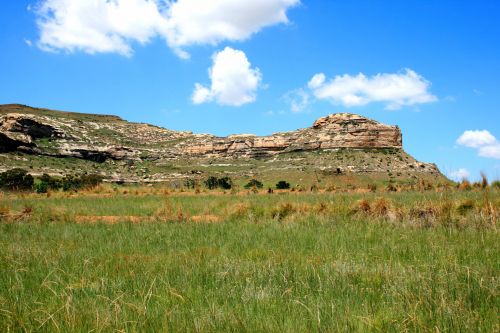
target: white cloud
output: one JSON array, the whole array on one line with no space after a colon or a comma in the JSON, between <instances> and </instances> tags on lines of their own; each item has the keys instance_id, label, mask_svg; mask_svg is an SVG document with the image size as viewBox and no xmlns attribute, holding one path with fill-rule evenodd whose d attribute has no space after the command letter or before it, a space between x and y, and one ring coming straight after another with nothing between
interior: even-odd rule
<instances>
[{"instance_id":1,"label":"white cloud","mask_svg":"<svg viewBox=\"0 0 500 333\"><path fill-rule=\"evenodd\" d=\"M312 79L308 82L308 87L311 89L315 89L319 88L325 83L326 79L326 78L325 74L321 73L314 75Z\"/></svg>"},{"instance_id":2,"label":"white cloud","mask_svg":"<svg viewBox=\"0 0 500 333\"><path fill-rule=\"evenodd\" d=\"M307 110L310 103L311 97L309 93L305 90L301 88L302 89L297 89L289 92L285 94L282 98L285 102L289 104L291 112L295 113L299 113Z\"/></svg>"},{"instance_id":3,"label":"white cloud","mask_svg":"<svg viewBox=\"0 0 500 333\"><path fill-rule=\"evenodd\" d=\"M456 181L461 181L470 177L470 174L468 170L464 168L460 168L460 169L453 171L451 171L448 175L450 178Z\"/></svg>"},{"instance_id":4,"label":"white cloud","mask_svg":"<svg viewBox=\"0 0 500 333\"><path fill-rule=\"evenodd\" d=\"M500 143L489 131L485 130L468 130L463 133L457 140L457 144L467 147L472 148L478 149L478 155L482 157L500 159Z\"/></svg>"},{"instance_id":5,"label":"white cloud","mask_svg":"<svg viewBox=\"0 0 500 333\"><path fill-rule=\"evenodd\" d=\"M477 148L494 144L497 140L489 131L485 130L468 130L463 133L457 140L457 144L472 148Z\"/></svg>"},{"instance_id":6,"label":"white cloud","mask_svg":"<svg viewBox=\"0 0 500 333\"><path fill-rule=\"evenodd\" d=\"M262 75L258 68L251 68L251 65L243 51L233 49L227 46L225 49L213 55L213 65L209 70L209 76L211 80L211 87L206 87L196 82L192 98L193 103L198 104L214 101L221 105L240 106L255 101L256 97L256 92L262 80Z\"/></svg>"},{"instance_id":7,"label":"white cloud","mask_svg":"<svg viewBox=\"0 0 500 333\"><path fill-rule=\"evenodd\" d=\"M265 27L288 22L286 11L290 8L299 4L301 0L213 0L207 1L191 0L42 0L36 9L38 27L40 31L39 48L50 51L65 51L70 52L81 51L89 53L118 53L124 55L132 55L132 42L144 44L156 37L162 37L178 55L185 58L190 55L183 48L193 45L202 44L215 45L223 41L238 41L245 40Z\"/></svg>"},{"instance_id":8,"label":"white cloud","mask_svg":"<svg viewBox=\"0 0 500 333\"><path fill-rule=\"evenodd\" d=\"M431 83L411 69L407 69L403 72L394 74L381 73L371 77L368 77L361 73L356 76L347 75L337 76L327 82L325 74L321 73L317 74L309 81L308 86L317 99L326 100L330 101L335 104L339 104L346 107L363 106L375 102L379 102L386 103L386 108L391 110L398 109L404 106L428 103L437 101L437 97L431 94L429 91Z\"/></svg>"},{"instance_id":9,"label":"white cloud","mask_svg":"<svg viewBox=\"0 0 500 333\"><path fill-rule=\"evenodd\" d=\"M42 49L52 51L64 50L69 52L82 51L92 54L110 52L128 55L132 53L131 42L147 43L165 27L166 19L160 12L157 2L146 0L116 0L112 1L100 0L44 0L37 9L38 18L37 23L40 33L40 38L38 44Z\"/></svg>"},{"instance_id":10,"label":"white cloud","mask_svg":"<svg viewBox=\"0 0 500 333\"><path fill-rule=\"evenodd\" d=\"M500 143L496 142L495 144L487 146L481 147L480 146L479 152L479 156L489 158L500 159Z\"/></svg>"}]
</instances>

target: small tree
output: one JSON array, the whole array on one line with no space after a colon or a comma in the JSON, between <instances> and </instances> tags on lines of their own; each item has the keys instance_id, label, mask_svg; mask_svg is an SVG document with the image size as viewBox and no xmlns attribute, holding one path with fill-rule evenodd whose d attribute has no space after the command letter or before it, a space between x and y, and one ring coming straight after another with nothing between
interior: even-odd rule
<instances>
[{"instance_id":1,"label":"small tree","mask_svg":"<svg viewBox=\"0 0 500 333\"><path fill-rule=\"evenodd\" d=\"M44 182L43 181L35 183L35 192L38 193L47 193L49 187L47 182Z\"/></svg>"},{"instance_id":2,"label":"small tree","mask_svg":"<svg viewBox=\"0 0 500 333\"><path fill-rule=\"evenodd\" d=\"M263 183L258 180L254 179L251 179L244 187L245 189L256 188L258 189L263 188Z\"/></svg>"},{"instance_id":3,"label":"small tree","mask_svg":"<svg viewBox=\"0 0 500 333\"><path fill-rule=\"evenodd\" d=\"M4 188L4 189L16 191L21 190L28 190L32 189L34 181L33 177L25 170L17 168L9 170L0 174L0 187Z\"/></svg>"},{"instance_id":4,"label":"small tree","mask_svg":"<svg viewBox=\"0 0 500 333\"><path fill-rule=\"evenodd\" d=\"M232 187L232 180L228 177L225 177L218 179L218 186L223 189L231 189Z\"/></svg>"},{"instance_id":5,"label":"small tree","mask_svg":"<svg viewBox=\"0 0 500 333\"><path fill-rule=\"evenodd\" d=\"M44 184L36 187L38 193L38 191L39 186L42 190L44 188L48 189L57 190L61 188L62 188L62 183L60 179L51 176L47 174L44 174L39 178L40 182L39 184ZM43 193L45 192L40 192Z\"/></svg>"},{"instance_id":6,"label":"small tree","mask_svg":"<svg viewBox=\"0 0 500 333\"><path fill-rule=\"evenodd\" d=\"M217 177L211 176L204 182L206 186L209 190L212 190L218 187L218 179L216 178Z\"/></svg>"},{"instance_id":7,"label":"small tree","mask_svg":"<svg viewBox=\"0 0 500 333\"><path fill-rule=\"evenodd\" d=\"M228 177L219 178L212 176L211 176L204 182L206 186L209 190L212 190L218 188L226 189L231 189L232 187L232 180Z\"/></svg>"},{"instance_id":8,"label":"small tree","mask_svg":"<svg viewBox=\"0 0 500 333\"><path fill-rule=\"evenodd\" d=\"M97 174L85 174L80 176L80 182L82 187L87 188L94 188L99 185L103 182L103 178L101 175Z\"/></svg>"},{"instance_id":9,"label":"small tree","mask_svg":"<svg viewBox=\"0 0 500 333\"><path fill-rule=\"evenodd\" d=\"M94 174L84 174L80 176L70 175L66 175L62 180L62 187L64 191L77 190L83 188L93 188L97 186L102 183L103 179L102 175Z\"/></svg>"},{"instance_id":10,"label":"small tree","mask_svg":"<svg viewBox=\"0 0 500 333\"><path fill-rule=\"evenodd\" d=\"M67 175L63 177L62 182L62 187L63 191L77 190L77 189L81 188L81 185L79 177L72 175Z\"/></svg>"},{"instance_id":11,"label":"small tree","mask_svg":"<svg viewBox=\"0 0 500 333\"><path fill-rule=\"evenodd\" d=\"M198 182L194 179L188 179L184 182L184 186L189 189L194 189L198 186Z\"/></svg>"},{"instance_id":12,"label":"small tree","mask_svg":"<svg viewBox=\"0 0 500 333\"><path fill-rule=\"evenodd\" d=\"M283 180L280 181L276 184L276 188L279 189L289 189L290 187L290 183L287 182Z\"/></svg>"}]
</instances>

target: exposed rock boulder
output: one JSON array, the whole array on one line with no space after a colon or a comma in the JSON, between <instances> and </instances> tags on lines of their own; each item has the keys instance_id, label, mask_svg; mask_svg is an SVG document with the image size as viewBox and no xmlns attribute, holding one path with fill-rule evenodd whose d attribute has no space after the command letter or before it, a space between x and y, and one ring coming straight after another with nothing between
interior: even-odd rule
<instances>
[{"instance_id":1,"label":"exposed rock boulder","mask_svg":"<svg viewBox=\"0 0 500 333\"><path fill-rule=\"evenodd\" d=\"M37 118L39 117L23 114L10 113L0 118L0 132L6 135L9 133L21 133L32 139L59 137L60 138L64 136L62 131L49 123L45 120Z\"/></svg>"},{"instance_id":2,"label":"exposed rock boulder","mask_svg":"<svg viewBox=\"0 0 500 333\"><path fill-rule=\"evenodd\" d=\"M64 144L57 155L57 157L70 157L79 158L92 161L99 163L103 163L108 159L117 160L121 160L134 159L134 152L131 148L117 147L94 147L94 148L84 145L77 146L69 144Z\"/></svg>"},{"instance_id":3,"label":"exposed rock boulder","mask_svg":"<svg viewBox=\"0 0 500 333\"><path fill-rule=\"evenodd\" d=\"M58 129L38 119L34 116L13 113L5 115L0 118L0 152L16 151L21 146L25 152L27 147L35 147L34 140L44 138L59 138L63 137L63 133Z\"/></svg>"}]
</instances>

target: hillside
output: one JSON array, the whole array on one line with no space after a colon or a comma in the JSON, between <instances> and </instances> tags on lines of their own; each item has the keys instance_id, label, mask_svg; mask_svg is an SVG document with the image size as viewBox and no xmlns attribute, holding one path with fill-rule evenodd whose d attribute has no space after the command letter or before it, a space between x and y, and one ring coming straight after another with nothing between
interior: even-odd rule
<instances>
[{"instance_id":1,"label":"hillside","mask_svg":"<svg viewBox=\"0 0 500 333\"><path fill-rule=\"evenodd\" d=\"M334 114L318 119L311 127L262 137L248 134L223 137L174 131L152 125L128 122L116 116L73 113L34 108L21 105L0 105L0 170L18 167L29 169L32 174L48 173L54 175L82 172L97 172L102 174L110 181L139 182L180 182L189 178L200 179L212 174L225 174L237 179L256 177L271 182L278 178L286 178L308 185L333 176L346 175L390 180L445 179L434 164L419 162L404 151L401 130L396 126L389 126L358 115L344 113Z\"/></svg>"}]
</instances>

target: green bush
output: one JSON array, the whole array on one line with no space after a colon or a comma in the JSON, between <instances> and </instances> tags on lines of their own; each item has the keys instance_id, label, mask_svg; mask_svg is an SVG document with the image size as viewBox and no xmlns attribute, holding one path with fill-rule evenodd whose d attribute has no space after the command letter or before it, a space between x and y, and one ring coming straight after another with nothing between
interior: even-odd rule
<instances>
[{"instance_id":1,"label":"green bush","mask_svg":"<svg viewBox=\"0 0 500 333\"><path fill-rule=\"evenodd\" d=\"M94 174L84 174L80 176L70 175L66 175L62 180L62 187L64 191L69 191L73 190L75 191L83 188L87 189L95 187L102 183L103 179L102 175Z\"/></svg>"},{"instance_id":2,"label":"green bush","mask_svg":"<svg viewBox=\"0 0 500 333\"><path fill-rule=\"evenodd\" d=\"M232 187L232 180L228 177L224 177L219 179L218 178L218 183L220 188L225 189L231 189Z\"/></svg>"},{"instance_id":3,"label":"green bush","mask_svg":"<svg viewBox=\"0 0 500 333\"><path fill-rule=\"evenodd\" d=\"M280 181L276 184L276 188L279 189L289 189L290 187L290 183L287 182L283 180Z\"/></svg>"},{"instance_id":4,"label":"green bush","mask_svg":"<svg viewBox=\"0 0 500 333\"><path fill-rule=\"evenodd\" d=\"M47 174L43 174L39 179L41 184L45 184L43 185L39 185L43 188L43 186L47 187L47 189L56 190L61 189L63 185L61 180L57 178L51 176ZM35 189L38 193L46 193L46 191L44 192L38 192L38 190L36 187L38 185L35 185Z\"/></svg>"},{"instance_id":5,"label":"green bush","mask_svg":"<svg viewBox=\"0 0 500 333\"><path fill-rule=\"evenodd\" d=\"M96 174L85 174L80 176L80 182L82 187L85 188L94 188L101 184L103 181L103 176Z\"/></svg>"},{"instance_id":6,"label":"green bush","mask_svg":"<svg viewBox=\"0 0 500 333\"><path fill-rule=\"evenodd\" d=\"M6 171L0 174L0 186L1 188L13 191L29 190L33 188L34 181L33 177L25 170L17 168L10 170Z\"/></svg>"},{"instance_id":7,"label":"green bush","mask_svg":"<svg viewBox=\"0 0 500 333\"><path fill-rule=\"evenodd\" d=\"M258 189L263 188L263 183L258 180L254 179L251 179L244 187L245 189L256 188Z\"/></svg>"},{"instance_id":8,"label":"green bush","mask_svg":"<svg viewBox=\"0 0 500 333\"><path fill-rule=\"evenodd\" d=\"M194 189L198 186L198 182L194 179L188 179L184 182L184 186L189 189Z\"/></svg>"},{"instance_id":9,"label":"green bush","mask_svg":"<svg viewBox=\"0 0 500 333\"><path fill-rule=\"evenodd\" d=\"M49 187L47 182L40 181L42 182L35 183L34 188L36 193L47 193L49 188Z\"/></svg>"},{"instance_id":10,"label":"green bush","mask_svg":"<svg viewBox=\"0 0 500 333\"><path fill-rule=\"evenodd\" d=\"M62 182L62 187L63 191L66 191L77 190L81 188L81 185L79 177L72 175L67 175L63 177Z\"/></svg>"},{"instance_id":11,"label":"green bush","mask_svg":"<svg viewBox=\"0 0 500 333\"><path fill-rule=\"evenodd\" d=\"M210 190L212 190L218 188L227 189L231 189L232 187L232 180L228 177L219 178L212 176L211 176L204 182L206 187Z\"/></svg>"},{"instance_id":12,"label":"green bush","mask_svg":"<svg viewBox=\"0 0 500 333\"><path fill-rule=\"evenodd\" d=\"M212 190L218 187L218 179L216 177L212 176L211 176L204 182L206 186L209 190Z\"/></svg>"}]
</instances>

